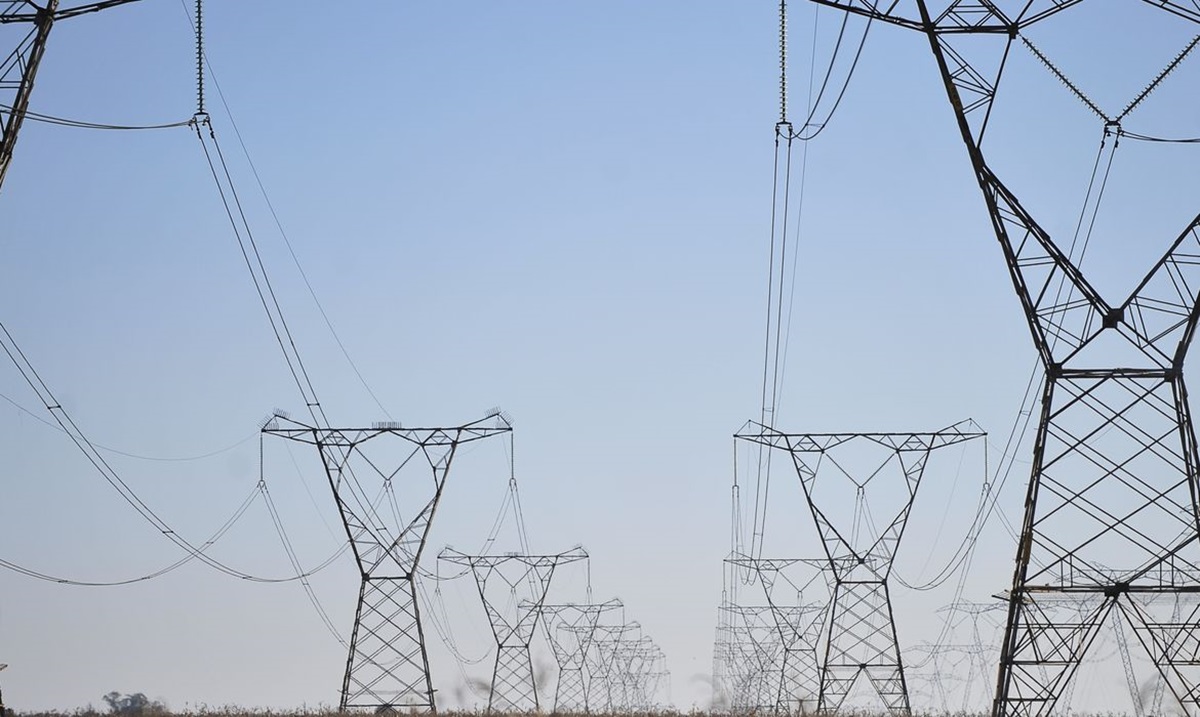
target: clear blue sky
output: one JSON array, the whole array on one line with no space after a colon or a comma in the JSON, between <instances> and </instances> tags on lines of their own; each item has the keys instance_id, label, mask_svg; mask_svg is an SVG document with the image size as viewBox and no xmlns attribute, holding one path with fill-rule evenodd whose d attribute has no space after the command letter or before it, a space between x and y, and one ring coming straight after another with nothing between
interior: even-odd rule
<instances>
[{"instance_id":1,"label":"clear blue sky","mask_svg":"<svg viewBox=\"0 0 1200 717\"><path fill-rule=\"evenodd\" d=\"M777 78L777 4L715 1L311 4L209 0L206 52L254 163L320 302L386 415L363 387L327 329L268 213L214 85L207 101L277 291L324 406L334 424L458 425L501 405L515 420L516 471L534 551L557 552L582 543L590 553L594 597L618 597L666 651L676 706L704 705L729 527L734 430L759 412ZM301 417L304 408L273 340L192 131L98 132L27 123L0 198L0 317L73 417L132 487L181 534L201 541L232 512L258 480L258 423L277 406ZM988 469L995 470L1036 357L924 38L897 28L874 25L842 106L808 151L781 428L798 431L930 431L971 416L990 432ZM156 580L122 588L76 588L0 572L0 681L13 708L77 708L114 689L162 698L172 707L336 705L346 652L328 635L298 584L247 584L194 563ZM11 365L0 370L0 450L6 465L0 516L0 558L81 581L139 576L176 559L179 551L133 513L63 437ZM38 112L92 121L137 124L186 120L195 110L192 30L179 0L148 0L55 26L31 107ZM1101 131L1096 120L1023 50L1013 61L991 149L1054 232L1073 229ZM1195 210L1194 148L1123 146L1086 267L1117 299L1153 262ZM1033 36L1102 102L1123 107L1196 32L1138 3L1130 10L1081 9ZM932 575L959 541L982 482L983 450L946 451L920 495L898 569L910 582ZM266 477L304 566L317 565L339 546L337 513L310 455L269 445ZM508 480L504 443L475 447L454 471L425 564L447 543L464 550L484 537ZM810 66L823 72L841 16L792 2L791 99L795 120L808 102ZM291 570L261 502L213 550L214 556L255 574L284 577ZM1197 59L1190 57L1137 118L1144 133L1197 137ZM773 478L769 552L781 556L817 554L798 484L782 463ZM1014 539L993 521L973 562L964 597L981 601L1010 583ZM358 581L348 555L313 578L314 590L343 634L350 632ZM470 583L443 587L458 642L471 657L485 654L489 638ZM903 643L932 639L953 587L930 595L896 591ZM451 704L474 700L447 650L433 638L435 685ZM1025 443L999 505L1019 522L1029 451ZM560 597L582 600L583 574L565 572ZM486 662L465 667L469 678L487 678Z\"/></svg>"}]
</instances>

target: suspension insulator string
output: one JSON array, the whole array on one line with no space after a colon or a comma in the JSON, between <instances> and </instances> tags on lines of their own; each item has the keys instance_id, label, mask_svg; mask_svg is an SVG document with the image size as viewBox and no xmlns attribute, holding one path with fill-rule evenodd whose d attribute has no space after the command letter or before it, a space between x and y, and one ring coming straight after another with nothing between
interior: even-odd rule
<instances>
[{"instance_id":1,"label":"suspension insulator string","mask_svg":"<svg viewBox=\"0 0 1200 717\"><path fill-rule=\"evenodd\" d=\"M203 23L203 0L195 0L196 60L197 100L197 111L195 117L200 118L206 118L207 114L205 106L204 85L204 46Z\"/></svg>"}]
</instances>

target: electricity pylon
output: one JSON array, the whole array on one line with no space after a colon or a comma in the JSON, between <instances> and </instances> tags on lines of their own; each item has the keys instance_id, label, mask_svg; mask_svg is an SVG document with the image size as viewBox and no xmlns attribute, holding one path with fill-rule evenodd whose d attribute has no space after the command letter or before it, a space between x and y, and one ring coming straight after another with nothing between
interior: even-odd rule
<instances>
[{"instance_id":1,"label":"electricity pylon","mask_svg":"<svg viewBox=\"0 0 1200 717\"><path fill-rule=\"evenodd\" d=\"M1098 119L1094 128L1111 140L1101 152L1112 153L1135 112L1197 45L1194 39L1140 91L1131 91L1123 110L1114 111L1089 98L1025 35L1030 26L1061 18L1080 2L1039 0L1010 3L958 0L933 13L924 0L891 3L883 10L869 0L818 0L824 4L920 31L928 42L1044 371L1040 412L1000 660L993 714L1044 717L1052 712L1106 619L1125 621L1187 714L1200 714L1200 610L1173 617L1159 596L1200 591L1200 521L1197 443L1184 381L1183 364L1200 316L1200 214L1191 219L1125 299L1110 304L1084 275L1078 264L993 169L982 144L1009 55L1025 52L1045 68ZM1200 23L1200 9L1192 2L1153 0L1142 5L1147 13L1163 11L1179 22ZM1040 124L1041 106L1016 107L1019 123ZM1082 614L1054 599L1067 593L1087 604Z\"/></svg>"},{"instance_id":2,"label":"electricity pylon","mask_svg":"<svg viewBox=\"0 0 1200 717\"><path fill-rule=\"evenodd\" d=\"M586 656L596 632L599 621L606 612L623 609L623 604L618 598L602 603L571 603L542 605L543 627L559 669L552 712L557 713L589 712L586 670Z\"/></svg>"},{"instance_id":3,"label":"electricity pylon","mask_svg":"<svg viewBox=\"0 0 1200 717\"><path fill-rule=\"evenodd\" d=\"M791 455L824 548L833 586L828 617L829 623L817 705L817 713L834 714L840 710L860 677L865 677L885 708L892 714L907 715L911 712L888 586L893 561L931 451L986 435L968 428L974 423L968 420L932 433L857 433L789 434L753 422L735 438L786 451ZM849 524L832 522L826 491L837 488L831 481L853 488L854 517ZM885 476L902 482L903 492L885 492L876 498L894 501L889 510L871 510L866 507L867 488ZM866 462L856 470L847 467L862 458L854 452L867 453ZM818 494L817 474L828 474ZM871 521L871 515L882 515L880 525Z\"/></svg>"},{"instance_id":4,"label":"electricity pylon","mask_svg":"<svg viewBox=\"0 0 1200 717\"><path fill-rule=\"evenodd\" d=\"M914 645L909 652L923 654L912 677L928 683L926 709L935 709L945 714L960 713L964 714L977 713L991 698L992 680L997 659L1002 614L1008 604L997 599L989 602L957 601L936 610L944 619L941 637L937 643L925 643Z\"/></svg>"},{"instance_id":5,"label":"electricity pylon","mask_svg":"<svg viewBox=\"0 0 1200 717\"><path fill-rule=\"evenodd\" d=\"M614 662L618 645L639 639L641 628L638 622L626 622L621 624L598 624L592 632L592 639L586 657L586 663L588 675L588 700L590 705L602 706L602 712L613 713L618 711L621 703L620 687L621 678Z\"/></svg>"},{"instance_id":6,"label":"electricity pylon","mask_svg":"<svg viewBox=\"0 0 1200 717\"><path fill-rule=\"evenodd\" d=\"M473 575L497 644L497 649L487 711L503 713L527 713L537 711L540 706L530 650L532 639L554 573L557 567L589 558L587 552L578 547L561 553L548 555L530 555L514 553L499 555L468 555L446 547L438 559L469 568ZM505 587L489 596L488 583L498 578ZM527 590L529 594L524 601L517 597L518 590ZM504 609L506 605L515 606L515 615Z\"/></svg>"},{"instance_id":7,"label":"electricity pylon","mask_svg":"<svg viewBox=\"0 0 1200 717\"><path fill-rule=\"evenodd\" d=\"M6 30L8 26L20 29L29 28L19 33L14 48L7 51L7 32L0 36L6 38L6 45L0 45L0 58L0 102L0 190L3 185L14 151L20 129L27 114L34 83L52 27L56 21L133 2L139 0L108 0L64 8L60 8L59 0L48 0L40 4L27 0L0 0L0 30Z\"/></svg>"},{"instance_id":8,"label":"electricity pylon","mask_svg":"<svg viewBox=\"0 0 1200 717\"><path fill-rule=\"evenodd\" d=\"M664 656L660 648L650 637L643 635L632 639L626 636L627 630L616 630L611 637L601 637L594 642L599 659L608 665L606 679L610 689L611 703L607 710L614 713L645 712L654 708L654 695L663 679L669 676L664 665ZM632 627L634 632L640 631L634 623L625 627Z\"/></svg>"},{"instance_id":9,"label":"electricity pylon","mask_svg":"<svg viewBox=\"0 0 1200 717\"><path fill-rule=\"evenodd\" d=\"M781 687L782 666L784 657L784 646L775 624L772 607L768 605L746 605L726 604L719 608L726 613L729 665L733 678L731 688L730 705L734 714L765 714L774 712Z\"/></svg>"},{"instance_id":10,"label":"electricity pylon","mask_svg":"<svg viewBox=\"0 0 1200 717\"><path fill-rule=\"evenodd\" d=\"M829 603L826 595L822 593L820 602L805 602L804 590L812 592L811 581L803 586L788 576L788 571L798 565L814 565L824 569L824 562L795 558L754 558L747 556L737 556L726 560L732 566L753 571L764 592L782 648L779 687L772 709L778 714L792 715L803 712L808 705L816 701L820 683L819 641L824 629Z\"/></svg>"},{"instance_id":11,"label":"electricity pylon","mask_svg":"<svg viewBox=\"0 0 1200 717\"><path fill-rule=\"evenodd\" d=\"M339 704L341 711L354 708L399 708L419 712L437 712L418 600L418 568L457 448L462 444L512 432L511 423L499 411L476 421L454 427L404 428L392 422L359 429L315 428L278 415L262 428L262 433L317 447L362 579ZM409 471L403 471L418 456L421 460Z\"/></svg>"}]
</instances>

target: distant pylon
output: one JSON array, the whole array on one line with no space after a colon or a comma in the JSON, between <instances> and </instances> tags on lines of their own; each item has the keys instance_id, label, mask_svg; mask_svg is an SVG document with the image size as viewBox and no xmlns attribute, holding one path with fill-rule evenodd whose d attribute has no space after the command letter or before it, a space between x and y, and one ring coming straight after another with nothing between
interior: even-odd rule
<instances>
[{"instance_id":1,"label":"distant pylon","mask_svg":"<svg viewBox=\"0 0 1200 717\"><path fill-rule=\"evenodd\" d=\"M746 556L736 556L726 560L732 566L752 571L763 588L782 650L779 667L780 677L773 707L774 713L788 715L802 713L817 700L820 683L820 640L824 630L829 604L825 582L799 584L787 574L794 566L811 565L824 572L825 561L794 558L753 558ZM814 593L819 593L820 601L806 601Z\"/></svg>"},{"instance_id":2,"label":"distant pylon","mask_svg":"<svg viewBox=\"0 0 1200 717\"><path fill-rule=\"evenodd\" d=\"M731 679L730 707L734 714L770 714L775 712L781 683L784 647L774 620L773 611L770 605L723 605L720 609L728 614L727 629Z\"/></svg>"},{"instance_id":3,"label":"distant pylon","mask_svg":"<svg viewBox=\"0 0 1200 717\"><path fill-rule=\"evenodd\" d=\"M621 691L622 681L619 668L615 663L617 646L640 639L641 627L636 621L618 624L598 624L592 634L592 639L586 656L588 677L588 697L589 705L608 713L619 711L623 702Z\"/></svg>"},{"instance_id":4,"label":"distant pylon","mask_svg":"<svg viewBox=\"0 0 1200 717\"><path fill-rule=\"evenodd\" d=\"M817 709L820 714L837 714L861 677L866 679L884 707L893 715L909 715L911 711L888 585L893 561L931 451L983 436L969 420L939 431L927 433L865 433L787 434L753 422L735 438L787 451L792 458L824 548L834 583ZM828 474L821 486L832 487L830 480L854 487L852 502L857 508L852 524L834 524L823 501L828 495L817 496L817 474ZM902 483L903 491L876 496L893 502L889 509L873 512L865 509L867 487L885 475ZM856 451L868 453L862 473L852 472L843 465ZM882 516L880 525L870 519L871 514Z\"/></svg>"},{"instance_id":5,"label":"distant pylon","mask_svg":"<svg viewBox=\"0 0 1200 717\"><path fill-rule=\"evenodd\" d=\"M606 612L624 609L619 598L602 603L571 603L542 605L543 627L559 669L552 712L557 713L589 712L586 671L586 655L591 646L599 621Z\"/></svg>"},{"instance_id":6,"label":"distant pylon","mask_svg":"<svg viewBox=\"0 0 1200 717\"><path fill-rule=\"evenodd\" d=\"M512 432L510 423L499 411L477 421L450 428L406 428L390 423L362 429L315 428L278 415L263 428L263 433L317 447L361 576L359 597L339 703L340 710L363 708L437 712L419 607L417 571L455 453L461 444ZM418 456L427 472L413 469L425 478L416 478L401 485L402 469ZM409 517L402 520L396 510L402 504Z\"/></svg>"},{"instance_id":7,"label":"distant pylon","mask_svg":"<svg viewBox=\"0 0 1200 717\"><path fill-rule=\"evenodd\" d=\"M468 555L446 547L438 558L471 569L497 644L497 649L487 709L489 713L525 713L537 711L540 705L530 649L533 635L555 571L558 567L588 558L587 552L580 548L550 555L530 555L514 553L499 555ZM494 579L499 579L504 589L496 591ZM520 590L528 593L524 601L517 596ZM516 608L511 612L504 609L505 604ZM489 595L488 584L493 584L493 594Z\"/></svg>"}]
</instances>

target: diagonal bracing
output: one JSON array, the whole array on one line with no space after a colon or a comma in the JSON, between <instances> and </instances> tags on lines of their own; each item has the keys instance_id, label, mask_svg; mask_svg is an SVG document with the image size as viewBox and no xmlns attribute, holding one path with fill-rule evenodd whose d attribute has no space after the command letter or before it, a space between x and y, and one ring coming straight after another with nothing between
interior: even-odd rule
<instances>
[{"instance_id":1,"label":"diagonal bracing","mask_svg":"<svg viewBox=\"0 0 1200 717\"><path fill-rule=\"evenodd\" d=\"M599 622L606 613L623 609L623 604L618 598L602 603L570 603L542 605L540 609L543 619L543 627L558 667L558 674L552 711L556 714L566 713L589 712L586 667L586 656L594 639Z\"/></svg>"},{"instance_id":2,"label":"diagonal bracing","mask_svg":"<svg viewBox=\"0 0 1200 717\"><path fill-rule=\"evenodd\" d=\"M995 716L1048 717L1055 709L1106 619L1125 624L1188 715L1200 714L1200 610L1179 611L1170 597L1200 591L1200 554L1196 440L1182 370L1200 310L1200 215L1191 219L1123 301L1108 302L989 163L982 144L1008 57L1021 51L1046 68L1096 117L1110 161L1125 121L1198 45L1194 38L1118 112L1091 100L1022 31L1079 4L1076 0L1041 0L1012 3L955 0L934 10L923 0L882 5L865 0L816 0L821 3L918 30L928 41L1044 372L1041 406L992 712ZM1200 20L1195 3L1154 0L1146 3L1195 26ZM1129 673L1128 645L1123 641L1122 659Z\"/></svg>"},{"instance_id":3,"label":"diagonal bracing","mask_svg":"<svg viewBox=\"0 0 1200 717\"><path fill-rule=\"evenodd\" d=\"M829 603L825 582L814 585L812 580L801 585L788 574L797 566L814 565L820 569L826 568L825 561L790 558L753 558L746 556L736 556L725 561L735 567L752 571L763 588L782 652L778 667L779 671L778 688L771 708L775 713L788 715L802 713L816 703L820 684L820 638L824 630ZM811 597L819 591L820 601L811 601Z\"/></svg>"},{"instance_id":4,"label":"diagonal bracing","mask_svg":"<svg viewBox=\"0 0 1200 717\"><path fill-rule=\"evenodd\" d=\"M818 713L835 714L863 682L890 714L909 715L911 711L888 586L891 567L931 451L984 436L969 420L939 431L927 433L861 433L789 434L752 422L735 438L789 452L792 458L824 548L833 586L817 705ZM856 509L852 521L835 520L827 511L832 507L827 489L849 489ZM865 506L869 488L890 480L899 483L905 490L876 496L892 501L887 509L873 513ZM878 522L870 518L873 514L882 516Z\"/></svg>"},{"instance_id":5,"label":"diagonal bracing","mask_svg":"<svg viewBox=\"0 0 1200 717\"><path fill-rule=\"evenodd\" d=\"M545 555L510 553L499 555L468 555L449 548L442 550L439 559L471 569L497 644L497 651L488 702L488 712L509 713L529 713L539 710L539 700L533 669L530 646L554 573L558 567L588 558L586 551L579 547L561 553ZM526 592L525 601L518 598L519 592ZM515 606L515 610L507 610L504 606Z\"/></svg>"},{"instance_id":6,"label":"diagonal bracing","mask_svg":"<svg viewBox=\"0 0 1200 717\"><path fill-rule=\"evenodd\" d=\"M437 712L418 600L417 571L457 447L463 444L511 432L511 425L498 411L476 421L455 427L403 428L394 422L361 429L316 428L277 415L263 429L262 433L317 447L361 576L355 622L350 641L339 706L341 710L360 708L399 708L419 712Z\"/></svg>"}]
</instances>

